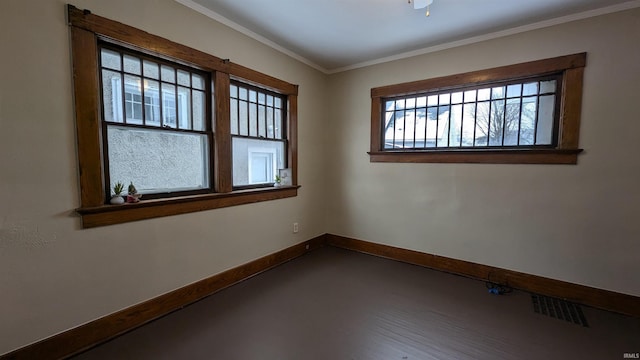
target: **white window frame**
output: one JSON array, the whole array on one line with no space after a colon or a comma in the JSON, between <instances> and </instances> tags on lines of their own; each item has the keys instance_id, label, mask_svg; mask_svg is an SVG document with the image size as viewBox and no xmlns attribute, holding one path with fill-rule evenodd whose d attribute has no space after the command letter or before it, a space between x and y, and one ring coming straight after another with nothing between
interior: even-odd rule
<instances>
[{"instance_id":1,"label":"white window frame","mask_svg":"<svg viewBox=\"0 0 640 360\"><path fill-rule=\"evenodd\" d=\"M271 148L253 147L248 147L248 184L251 185L262 184L272 182L271 180L267 180L266 182L256 182L252 181L254 172L253 157L257 155L266 155L269 157L271 166L267 169L266 178L270 179L275 180L275 175L277 171L277 153L276 149Z\"/></svg>"}]
</instances>

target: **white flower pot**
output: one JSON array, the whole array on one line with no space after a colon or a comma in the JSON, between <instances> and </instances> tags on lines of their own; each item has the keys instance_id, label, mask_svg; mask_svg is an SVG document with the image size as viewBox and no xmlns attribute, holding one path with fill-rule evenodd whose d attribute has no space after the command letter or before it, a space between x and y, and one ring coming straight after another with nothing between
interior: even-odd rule
<instances>
[{"instance_id":1,"label":"white flower pot","mask_svg":"<svg viewBox=\"0 0 640 360\"><path fill-rule=\"evenodd\" d=\"M118 204L123 204L125 201L123 197L119 195L115 195L111 197L110 203L115 205Z\"/></svg>"}]
</instances>

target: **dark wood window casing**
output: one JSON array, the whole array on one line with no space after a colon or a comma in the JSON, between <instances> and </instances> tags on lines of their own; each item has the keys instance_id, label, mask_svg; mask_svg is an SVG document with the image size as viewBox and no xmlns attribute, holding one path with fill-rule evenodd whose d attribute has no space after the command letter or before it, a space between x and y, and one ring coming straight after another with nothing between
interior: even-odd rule
<instances>
[{"instance_id":1,"label":"dark wood window casing","mask_svg":"<svg viewBox=\"0 0 640 360\"><path fill-rule=\"evenodd\" d=\"M459 163L482 163L557 164L576 164L578 154L583 150L578 147L580 118L582 99L583 74L586 63L586 53L570 55L437 78L379 87L371 89L371 145L369 153L371 162ZM508 83L512 81L529 81L551 76L558 80L555 127L553 130L554 138L551 146L450 147L416 148L405 149L389 148L385 149L384 132L385 113L384 102L389 99L399 99L418 95L443 93Z\"/></svg>"},{"instance_id":2,"label":"dark wood window casing","mask_svg":"<svg viewBox=\"0 0 640 360\"><path fill-rule=\"evenodd\" d=\"M86 228L252 203L296 196L299 187L297 177L297 102L298 86L231 62L168 40L121 23L101 17L68 5L68 18L71 34L71 45L73 65L73 77L81 205L77 212L82 216L82 226ZM103 157L103 128L99 71L99 48L101 43L112 44L188 66L209 74L211 81L211 112L213 135L212 157L213 175L210 193L144 200L138 203L119 205L108 205L105 200L108 196ZM283 96L286 101L286 164L292 171L292 186L258 188L234 190L232 184L232 157L230 119L230 79L236 79Z\"/></svg>"}]
</instances>

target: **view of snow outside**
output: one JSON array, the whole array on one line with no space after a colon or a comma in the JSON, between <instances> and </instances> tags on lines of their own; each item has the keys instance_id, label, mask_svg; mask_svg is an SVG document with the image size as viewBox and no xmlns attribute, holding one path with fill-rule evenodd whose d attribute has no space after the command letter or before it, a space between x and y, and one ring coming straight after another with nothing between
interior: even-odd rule
<instances>
[{"instance_id":1,"label":"view of snow outside","mask_svg":"<svg viewBox=\"0 0 640 360\"><path fill-rule=\"evenodd\" d=\"M454 148L496 146L494 147L549 145L553 143L553 127L554 123L556 80L524 83L431 95L425 95L385 101L385 127L384 131L385 149Z\"/></svg>"}]
</instances>

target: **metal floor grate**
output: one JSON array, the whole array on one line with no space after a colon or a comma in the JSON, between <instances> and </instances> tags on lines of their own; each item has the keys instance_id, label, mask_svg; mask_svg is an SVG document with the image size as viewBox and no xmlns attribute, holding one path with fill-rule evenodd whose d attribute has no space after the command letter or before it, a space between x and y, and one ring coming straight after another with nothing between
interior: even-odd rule
<instances>
[{"instance_id":1,"label":"metal floor grate","mask_svg":"<svg viewBox=\"0 0 640 360\"><path fill-rule=\"evenodd\" d=\"M537 313L566 321L586 327L589 327L580 305L559 299L536 294L532 294L532 299L534 311Z\"/></svg>"}]
</instances>

